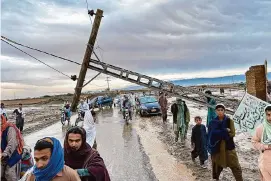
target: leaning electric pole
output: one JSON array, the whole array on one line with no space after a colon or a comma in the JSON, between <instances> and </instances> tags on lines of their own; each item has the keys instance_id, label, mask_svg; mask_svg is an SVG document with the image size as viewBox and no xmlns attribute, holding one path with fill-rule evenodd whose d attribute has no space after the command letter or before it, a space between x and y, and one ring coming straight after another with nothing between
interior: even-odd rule
<instances>
[{"instance_id":1,"label":"leaning electric pole","mask_svg":"<svg viewBox=\"0 0 271 181\"><path fill-rule=\"evenodd\" d=\"M75 93L74 93L71 109L74 113L76 110L77 104L78 104L81 93L83 86L84 81L89 63L96 39L100 25L101 20L103 16L103 11L99 9L97 9L96 13L92 12L94 11L88 11L92 13L92 15L95 14L95 17L93 24L92 29L86 49L82 65L81 66L80 74L79 75L75 89Z\"/></svg>"}]
</instances>

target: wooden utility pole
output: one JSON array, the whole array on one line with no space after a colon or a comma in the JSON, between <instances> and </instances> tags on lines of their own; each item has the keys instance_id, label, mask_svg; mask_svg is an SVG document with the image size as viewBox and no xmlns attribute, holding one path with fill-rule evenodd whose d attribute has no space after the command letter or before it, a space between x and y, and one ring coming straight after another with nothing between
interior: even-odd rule
<instances>
[{"instance_id":1,"label":"wooden utility pole","mask_svg":"<svg viewBox=\"0 0 271 181\"><path fill-rule=\"evenodd\" d=\"M95 16L94 22L92 28L91 34L89 38L88 45L87 45L83 61L78 79L74 94L72 103L71 108L72 111L75 112L80 98L81 93L87 70L89 64L89 60L91 57L98 32L100 25L101 20L103 16L103 11L99 9L97 9Z\"/></svg>"}]
</instances>

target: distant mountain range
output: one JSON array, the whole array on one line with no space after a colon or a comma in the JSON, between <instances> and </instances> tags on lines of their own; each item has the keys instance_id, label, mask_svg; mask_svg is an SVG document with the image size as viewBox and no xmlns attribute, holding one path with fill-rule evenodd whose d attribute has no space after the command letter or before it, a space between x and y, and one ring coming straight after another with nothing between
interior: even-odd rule
<instances>
[{"instance_id":1,"label":"distant mountain range","mask_svg":"<svg viewBox=\"0 0 271 181\"><path fill-rule=\"evenodd\" d=\"M176 85L186 86L203 85L211 85L228 84L237 83L246 82L246 78L245 75L232 75L234 76L229 76L210 78L203 78L185 79L175 80L169 81L175 84ZM135 85L136 86L129 86L125 88L122 89L126 90L135 90L144 88L143 86L139 86ZM268 80L271 80L271 72L269 72L268 75Z\"/></svg>"}]
</instances>

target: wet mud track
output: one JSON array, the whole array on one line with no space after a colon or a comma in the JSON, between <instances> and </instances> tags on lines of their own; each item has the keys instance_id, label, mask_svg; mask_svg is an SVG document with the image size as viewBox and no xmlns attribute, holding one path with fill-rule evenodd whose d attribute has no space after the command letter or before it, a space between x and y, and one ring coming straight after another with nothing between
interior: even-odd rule
<instances>
[{"instance_id":1,"label":"wet mud track","mask_svg":"<svg viewBox=\"0 0 271 181\"><path fill-rule=\"evenodd\" d=\"M125 124L121 116L122 115L118 113L118 109L105 109L97 112L97 123L96 125L97 135L96 139L97 143L97 149L100 154L104 160L110 175L112 181L153 181L157 180L153 172L148 160L148 156L144 153L139 137L136 132L134 128L134 119L129 125ZM51 136L55 137L61 141L62 145L64 141L65 133L70 126L66 125L62 126L60 122L56 123L44 129L25 136L25 142L33 148L37 140L42 138L46 136ZM74 122L76 116L73 116L71 121Z\"/></svg>"},{"instance_id":2,"label":"wet mud track","mask_svg":"<svg viewBox=\"0 0 271 181\"><path fill-rule=\"evenodd\" d=\"M96 124L97 132L97 148L104 160L106 164L112 180L119 181L129 180L130 181L151 181L156 180L155 175L153 174L151 166L148 163L148 157L144 153L142 149L139 138L134 128L135 120L133 120L128 126L122 119L122 115L118 113L118 108L114 109L106 109L99 112L98 117L98 124Z\"/></svg>"}]
</instances>

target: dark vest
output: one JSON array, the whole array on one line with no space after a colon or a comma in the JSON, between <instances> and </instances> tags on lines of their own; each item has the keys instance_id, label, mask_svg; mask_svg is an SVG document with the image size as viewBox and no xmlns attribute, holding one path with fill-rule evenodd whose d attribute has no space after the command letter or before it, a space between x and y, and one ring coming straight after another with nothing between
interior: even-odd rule
<instances>
[{"instance_id":1,"label":"dark vest","mask_svg":"<svg viewBox=\"0 0 271 181\"><path fill-rule=\"evenodd\" d=\"M230 136L229 140L226 140L226 148L227 150L231 150L235 149L235 144L232 136L231 138ZM230 128L230 120L231 122L230 118L227 118L226 121L226 125L227 123L226 127L229 128Z\"/></svg>"}]
</instances>

